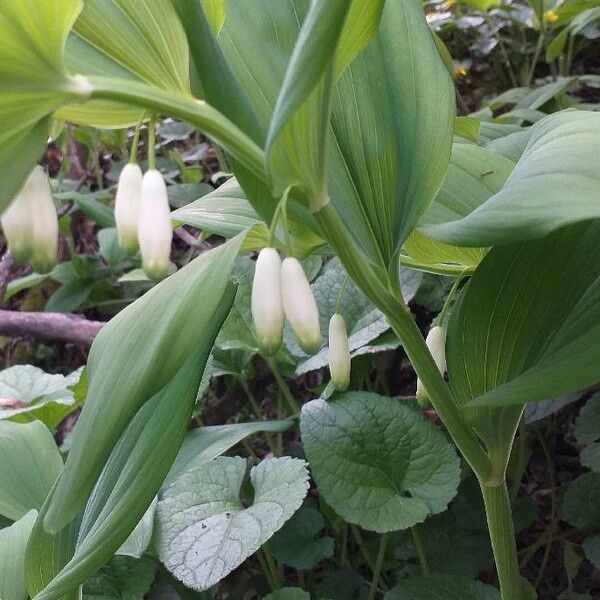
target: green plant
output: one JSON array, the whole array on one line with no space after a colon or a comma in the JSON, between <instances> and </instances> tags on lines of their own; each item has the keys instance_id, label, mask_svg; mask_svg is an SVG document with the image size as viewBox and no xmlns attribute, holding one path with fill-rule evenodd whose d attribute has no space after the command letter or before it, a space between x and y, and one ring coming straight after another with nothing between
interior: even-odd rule
<instances>
[{"instance_id":1,"label":"green plant","mask_svg":"<svg viewBox=\"0 0 600 600\"><path fill-rule=\"evenodd\" d=\"M581 110L560 111L527 128L504 129L474 122L466 141L455 118L454 87L417 0L229 3L189 0L62 1L59 12L52 0L6 0L0 9L0 75L5 83L0 96L0 203L6 208L38 160L53 118L100 126L122 127L138 123L147 113L177 117L199 128L223 148L241 189L235 193L238 210L222 217L231 240L199 257L118 314L96 337L88 363L89 391L66 462L35 517L24 515L19 526L31 532L25 553L27 593L38 600L77 596L79 586L112 558L140 522L177 462L211 349L234 304L235 289L229 281L238 254L245 249L275 248L286 255L294 284L304 275L299 261L318 250L337 257L354 284L384 316L405 351L445 428L476 476L483 496L502 597L508 600L524 599L505 473L524 404L597 384L600 260L598 253L600 114ZM303 406L300 425L309 466L326 503L347 522L384 534L406 529L445 509L460 481L460 463L445 437L411 408L375 394L352 391L331 401L314 400ZM257 549L274 590L281 584L267 541L299 508L306 493L308 475L303 461L286 457L264 459L250 473L252 489L245 483L245 463L230 456L185 466L158 501L158 554L169 571L197 590L207 589ZM403 298L401 264L459 278L447 306L446 382ZM314 350L317 324L311 311L310 323L290 320L303 349ZM370 598L378 594L387 541L383 536L373 561ZM273 358L270 365L293 414L294 402ZM193 219L194 204L171 215L179 222ZM433 579L423 583L432 595L447 582ZM387 597L407 595L401 585ZM302 278L302 298L312 298ZM473 597L480 585L468 583Z\"/></svg>"}]
</instances>

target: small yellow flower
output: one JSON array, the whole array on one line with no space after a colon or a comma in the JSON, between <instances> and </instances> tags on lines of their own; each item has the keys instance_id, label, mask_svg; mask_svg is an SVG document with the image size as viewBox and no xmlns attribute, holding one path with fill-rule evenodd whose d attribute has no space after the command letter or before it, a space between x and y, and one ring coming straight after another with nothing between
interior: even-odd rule
<instances>
[{"instance_id":1,"label":"small yellow flower","mask_svg":"<svg viewBox=\"0 0 600 600\"><path fill-rule=\"evenodd\" d=\"M544 13L544 22L551 24L555 23L559 20L559 16L557 12L554 10L550 9Z\"/></svg>"},{"instance_id":2,"label":"small yellow flower","mask_svg":"<svg viewBox=\"0 0 600 600\"><path fill-rule=\"evenodd\" d=\"M454 70L453 74L455 79L459 79L464 77L468 74L468 70L466 67L462 66L458 66L454 68Z\"/></svg>"}]
</instances>

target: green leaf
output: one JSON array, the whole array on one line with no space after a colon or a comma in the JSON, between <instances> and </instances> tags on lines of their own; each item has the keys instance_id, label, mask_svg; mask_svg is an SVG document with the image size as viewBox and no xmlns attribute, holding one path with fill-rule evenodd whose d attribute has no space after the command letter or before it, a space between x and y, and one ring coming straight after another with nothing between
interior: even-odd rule
<instances>
[{"instance_id":1,"label":"green leaf","mask_svg":"<svg viewBox=\"0 0 600 600\"><path fill-rule=\"evenodd\" d=\"M458 508L453 506L450 510L430 518L425 523L419 527L419 534L431 573L438 575L452 575L471 578L476 576L486 566L493 562L492 550L483 519L484 528L467 528L462 526L457 522L456 515ZM418 557L411 535L406 531L404 546L399 546L396 550L395 557L406 560L410 558L417 563ZM461 487L459 494L463 491Z\"/></svg>"},{"instance_id":2,"label":"green leaf","mask_svg":"<svg viewBox=\"0 0 600 600\"><path fill-rule=\"evenodd\" d=\"M477 581L454 576L438 575L439 576L418 577L402 580L397 586L384 595L385 600L438 600L442 598L446 600L501 600L500 594L497 589Z\"/></svg>"},{"instance_id":3,"label":"green leaf","mask_svg":"<svg viewBox=\"0 0 600 600\"><path fill-rule=\"evenodd\" d=\"M69 41L67 61L70 68L80 73L142 82L185 95L190 93L189 68L189 52L183 28L171 3L167 0L86 0L73 29L78 39ZM121 127L137 123L143 111L118 104L112 106L105 102L92 102L85 105L66 106L58 112L57 118L100 127Z\"/></svg>"},{"instance_id":4,"label":"green leaf","mask_svg":"<svg viewBox=\"0 0 600 600\"><path fill-rule=\"evenodd\" d=\"M454 93L451 79L441 59L423 15L421 3L413 0L402 2L396 0L385 4L378 35L354 61L339 80L334 97L332 120L333 139L330 155L331 199L346 227L369 258L378 265L389 266L392 258L432 201L442 182L450 155L454 114Z\"/></svg>"},{"instance_id":5,"label":"green leaf","mask_svg":"<svg viewBox=\"0 0 600 600\"><path fill-rule=\"evenodd\" d=\"M310 594L300 588L293 588L287 587L275 591L269 594L262 599L264 600L310 600Z\"/></svg>"},{"instance_id":6,"label":"green leaf","mask_svg":"<svg viewBox=\"0 0 600 600\"><path fill-rule=\"evenodd\" d=\"M600 113L568 110L560 112L545 118L531 128L528 144L502 189L465 217L451 222L423 226L422 231L434 238L447 243L470 246L488 246L541 237L559 228L572 223L600 217L600 176L593 157L600 153Z\"/></svg>"},{"instance_id":7,"label":"green leaf","mask_svg":"<svg viewBox=\"0 0 600 600\"><path fill-rule=\"evenodd\" d=\"M37 596L37 600L55 600L73 590L107 562L130 536L153 501L175 459L187 432L190 417L195 404L202 375L214 340L232 304L234 292L232 287L222 293L220 305L211 315L212 323L204 329L202 343L198 341L195 348L190 348L188 356L175 376L138 410L111 453L97 481L83 513L73 557ZM45 521L45 507L38 521Z\"/></svg>"},{"instance_id":8,"label":"green leaf","mask_svg":"<svg viewBox=\"0 0 600 600\"><path fill-rule=\"evenodd\" d=\"M498 247L491 250L473 276L453 311L448 332L447 355L450 381L458 402L469 407L469 413L479 432L491 442L494 438L503 448L512 438L513 427L523 404L577 391L598 382L598 374L594 366L600 358L599 332L600 328L600 258L596 252L600 223L596 221L564 228L541 240ZM489 410L493 406L513 406L504 412Z\"/></svg>"},{"instance_id":9,"label":"green leaf","mask_svg":"<svg viewBox=\"0 0 600 600\"><path fill-rule=\"evenodd\" d=\"M210 350L213 343L214 316L228 295L230 270L243 239L242 235L219 247L205 253L175 274L162 282L117 315L100 332L91 348L88 364L89 384L88 398L74 433L72 447L58 486L46 516L45 526L47 530L58 531L76 515L92 488L115 443L135 413L155 394L180 374L191 354L201 348ZM204 310L199 314L196 309L201 298ZM200 376L205 364L200 362Z\"/></svg>"},{"instance_id":10,"label":"green leaf","mask_svg":"<svg viewBox=\"0 0 600 600\"><path fill-rule=\"evenodd\" d=\"M170 572L187 586L197 590L205 590L215 584L257 550L287 521L300 506L308 488L308 475L304 461L287 457L265 459L251 470L250 477L254 490L253 502L246 509L239 496L246 470L246 461L241 458L220 457L189 470L172 484L164 494L158 505L157 549L160 558Z\"/></svg>"},{"instance_id":11,"label":"green leaf","mask_svg":"<svg viewBox=\"0 0 600 600\"><path fill-rule=\"evenodd\" d=\"M590 397L578 415L575 425L575 435L580 444L589 444L600 440L600 393L596 393Z\"/></svg>"},{"instance_id":12,"label":"green leaf","mask_svg":"<svg viewBox=\"0 0 600 600\"><path fill-rule=\"evenodd\" d=\"M600 534L596 534L588 537L584 540L583 544L583 548L585 553L586 558L597 568L595 569L600 569Z\"/></svg>"},{"instance_id":13,"label":"green leaf","mask_svg":"<svg viewBox=\"0 0 600 600\"><path fill-rule=\"evenodd\" d=\"M45 425L36 421L26 424L19 424L8 421L0 421L0 513L13 520L18 520L32 509L40 509L60 472L63 465L61 457L53 437Z\"/></svg>"},{"instance_id":14,"label":"green leaf","mask_svg":"<svg viewBox=\"0 0 600 600\"><path fill-rule=\"evenodd\" d=\"M33 509L9 527L0 530L0 599L5 600L27 600L27 595L25 576L25 553L28 540L36 519L37 512Z\"/></svg>"},{"instance_id":15,"label":"green leaf","mask_svg":"<svg viewBox=\"0 0 600 600\"><path fill-rule=\"evenodd\" d=\"M211 461L231 448L247 437L260 432L282 433L294 425L292 420L277 420L275 421L265 421L231 424L219 426L207 426L192 430L187 435L168 476L164 483L163 489L167 488L173 481L188 470Z\"/></svg>"},{"instance_id":16,"label":"green leaf","mask_svg":"<svg viewBox=\"0 0 600 600\"><path fill-rule=\"evenodd\" d=\"M420 226L444 223L458 219L467 215L499 191L514 167L514 163L503 157L478 147L456 142L453 146L450 164L440 191L420 222ZM483 248L462 248L446 244L428 237L419 230L414 230L404 244L401 260L404 264L432 272L461 274L473 270L480 262L487 250Z\"/></svg>"},{"instance_id":17,"label":"green leaf","mask_svg":"<svg viewBox=\"0 0 600 600\"><path fill-rule=\"evenodd\" d=\"M582 465L587 468L597 473L600 473L600 443L594 443L584 448L581 453L580 458Z\"/></svg>"},{"instance_id":18,"label":"green leaf","mask_svg":"<svg viewBox=\"0 0 600 600\"><path fill-rule=\"evenodd\" d=\"M35 163L40 157L45 147L50 127L50 114L65 101L87 95L87 90L65 72L63 61L64 44L69 31L82 6L81 0L66 0L58 7L54 0L5 0L0 7L0 79L4 83L0 100L0 210L4 209L16 194Z\"/></svg>"},{"instance_id":19,"label":"green leaf","mask_svg":"<svg viewBox=\"0 0 600 600\"><path fill-rule=\"evenodd\" d=\"M561 512L564 518L567 522L575 527L595 526L600 524L600 502L598 501L600 497L600 474L594 473L584 473L568 485L562 497L561 504Z\"/></svg>"},{"instance_id":20,"label":"green leaf","mask_svg":"<svg viewBox=\"0 0 600 600\"><path fill-rule=\"evenodd\" d=\"M459 481L459 461L455 451L433 424L416 411L395 400L367 392L349 392L336 397L334 401L314 400L303 406L300 427L305 451L308 458L313 476L325 501L344 519L369 530L384 532L407 528L425 520L429 515L442 512L455 494Z\"/></svg>"},{"instance_id":21,"label":"green leaf","mask_svg":"<svg viewBox=\"0 0 600 600\"><path fill-rule=\"evenodd\" d=\"M149 591L153 581L156 567L153 559L149 558L138 560L127 557L116 556L96 574L89 578L82 590L83 600L142 600Z\"/></svg>"},{"instance_id":22,"label":"green leaf","mask_svg":"<svg viewBox=\"0 0 600 600\"><path fill-rule=\"evenodd\" d=\"M210 24L212 29L215 34L219 33L225 21L226 16L225 11L224 0L201 0L203 9L207 19Z\"/></svg>"},{"instance_id":23,"label":"green leaf","mask_svg":"<svg viewBox=\"0 0 600 600\"><path fill-rule=\"evenodd\" d=\"M337 49L341 46L340 62L337 66L342 67L350 61L375 31L370 26L364 39L360 12L366 5L362 0L356 0L352 3L342 0L331 0L327 3L313 2L310 6L295 44L272 116L266 142L266 164L275 196L281 196L287 188L298 188L311 211L317 210L327 203L327 187L326 162L328 135L328 126L331 110L331 100L335 77L334 73ZM342 32L353 3L356 7L342 44ZM380 12L380 0L371 3Z\"/></svg>"},{"instance_id":24,"label":"green leaf","mask_svg":"<svg viewBox=\"0 0 600 600\"><path fill-rule=\"evenodd\" d=\"M279 532L275 534L269 543L269 547L275 556L282 564L298 569L312 569L320 561L333 556L334 548L334 541L332 537L320 535L325 527L325 520L319 511L309 506L303 506L298 510Z\"/></svg>"},{"instance_id":25,"label":"green leaf","mask_svg":"<svg viewBox=\"0 0 600 600\"><path fill-rule=\"evenodd\" d=\"M600 7L596 6L580 13L570 20L560 32L548 45L546 49L546 62L550 63L558 58L563 51L570 35L572 36L576 35L589 25L600 18Z\"/></svg>"},{"instance_id":26,"label":"green leaf","mask_svg":"<svg viewBox=\"0 0 600 600\"><path fill-rule=\"evenodd\" d=\"M317 587L317 596L319 600L323 599L338 600L364 600L368 597L370 581L368 582L356 571L348 569L337 571L332 571L328 573Z\"/></svg>"},{"instance_id":27,"label":"green leaf","mask_svg":"<svg viewBox=\"0 0 600 600\"><path fill-rule=\"evenodd\" d=\"M121 556L126 556L141 559L150 544L154 527L154 519L157 503L157 498L155 498L135 528L123 544L116 553Z\"/></svg>"},{"instance_id":28,"label":"green leaf","mask_svg":"<svg viewBox=\"0 0 600 600\"><path fill-rule=\"evenodd\" d=\"M456 117L454 121L454 134L476 144L479 142L479 136L481 124L477 119L470 117Z\"/></svg>"},{"instance_id":29,"label":"green leaf","mask_svg":"<svg viewBox=\"0 0 600 600\"><path fill-rule=\"evenodd\" d=\"M77 370L65 377L59 374L49 374L32 365L18 365L0 372L0 419L10 419L11 421L25 423L34 420L42 421L51 431L69 414L80 406L84 400L87 382L87 377L83 376L83 369Z\"/></svg>"},{"instance_id":30,"label":"green leaf","mask_svg":"<svg viewBox=\"0 0 600 600\"><path fill-rule=\"evenodd\" d=\"M213 233L228 238L232 237L245 230L252 227L243 245L244 250L260 249L268 244L269 240L267 228L247 199L243 191L235 179L231 179L220 187L195 201L172 212L171 217L172 221L193 226L208 233Z\"/></svg>"}]
</instances>

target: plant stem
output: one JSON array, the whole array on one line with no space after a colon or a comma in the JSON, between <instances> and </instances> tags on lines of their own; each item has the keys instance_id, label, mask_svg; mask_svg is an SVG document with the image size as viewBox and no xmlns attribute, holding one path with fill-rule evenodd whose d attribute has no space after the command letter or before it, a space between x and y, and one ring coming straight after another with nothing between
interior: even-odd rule
<instances>
[{"instance_id":1,"label":"plant stem","mask_svg":"<svg viewBox=\"0 0 600 600\"><path fill-rule=\"evenodd\" d=\"M246 380L243 376L236 377L246 395L253 411L258 420L263 420L263 416L259 405ZM276 449L273 437L269 432L264 432L265 439L272 454L276 455Z\"/></svg>"},{"instance_id":2,"label":"plant stem","mask_svg":"<svg viewBox=\"0 0 600 600\"><path fill-rule=\"evenodd\" d=\"M480 483L484 501L489 531L503 600L522 600L522 582L519 570L515 537L510 501L506 484L491 486Z\"/></svg>"},{"instance_id":3,"label":"plant stem","mask_svg":"<svg viewBox=\"0 0 600 600\"><path fill-rule=\"evenodd\" d=\"M153 117L148 125L148 130L147 128L148 136L148 147L147 151L148 159L148 168L152 170L156 169L156 121L154 117Z\"/></svg>"},{"instance_id":4,"label":"plant stem","mask_svg":"<svg viewBox=\"0 0 600 600\"><path fill-rule=\"evenodd\" d=\"M378 587L379 580L381 573L384 559L385 555L385 551L387 540L387 534L383 533L380 537L379 548L376 560L375 568L373 572L373 576L369 594L369 600L374 600Z\"/></svg>"},{"instance_id":5,"label":"plant stem","mask_svg":"<svg viewBox=\"0 0 600 600\"><path fill-rule=\"evenodd\" d=\"M530 87L533 81L534 76L536 67L540 57L541 52L544 46L545 32L544 28L542 27L532 59L530 66L530 69L525 82L526 87Z\"/></svg>"},{"instance_id":6,"label":"plant stem","mask_svg":"<svg viewBox=\"0 0 600 600\"><path fill-rule=\"evenodd\" d=\"M201 130L223 147L232 156L258 177L266 181L264 169L264 154L261 148L256 144L240 129L222 114L205 102L192 97L157 88L140 82L128 81L126 85L117 80L103 77L86 77L87 81L92 85L91 93L83 100L98 99L120 102L149 109L157 113L176 117L187 122Z\"/></svg>"},{"instance_id":7,"label":"plant stem","mask_svg":"<svg viewBox=\"0 0 600 600\"><path fill-rule=\"evenodd\" d=\"M349 274L375 305L385 314L390 325L401 341L409 359L422 382L428 391L433 405L462 454L479 477L485 482L491 476L492 470L489 457L481 445L478 438L461 413L460 408L439 371L420 331L408 308L398 293L393 293L380 281L367 258L358 249L331 204L329 203L314 214L316 221L323 228L325 237L341 260Z\"/></svg>"},{"instance_id":8,"label":"plant stem","mask_svg":"<svg viewBox=\"0 0 600 600\"><path fill-rule=\"evenodd\" d=\"M268 358L266 361L275 378L279 388L283 395L288 405L290 412L290 417L298 413L298 404L291 391L287 383L281 374L277 365L274 359Z\"/></svg>"},{"instance_id":9,"label":"plant stem","mask_svg":"<svg viewBox=\"0 0 600 600\"><path fill-rule=\"evenodd\" d=\"M130 158L129 163L137 163L138 147L140 139L141 129L143 122L143 117L138 123L135 129L134 134L132 141L130 153Z\"/></svg>"},{"instance_id":10,"label":"plant stem","mask_svg":"<svg viewBox=\"0 0 600 600\"><path fill-rule=\"evenodd\" d=\"M420 565L423 575L427 576L431 573L428 565L426 553L418 530L418 526L414 525L416 526L411 527L410 530L413 541L414 546L419 560Z\"/></svg>"}]
</instances>

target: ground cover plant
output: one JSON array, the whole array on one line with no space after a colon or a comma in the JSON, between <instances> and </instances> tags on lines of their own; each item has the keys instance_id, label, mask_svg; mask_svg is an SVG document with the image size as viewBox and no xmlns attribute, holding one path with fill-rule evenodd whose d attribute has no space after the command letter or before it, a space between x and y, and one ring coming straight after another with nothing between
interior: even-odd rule
<instances>
[{"instance_id":1,"label":"ground cover plant","mask_svg":"<svg viewBox=\"0 0 600 600\"><path fill-rule=\"evenodd\" d=\"M595 598L600 591L600 395L600 221L597 2L423 4L417 0L62 0L5 0L0 6L0 200L5 249L0 266L0 290L9 309L0 311L6 367L0 374L0 600L99 598L432 599Z\"/></svg>"}]
</instances>

